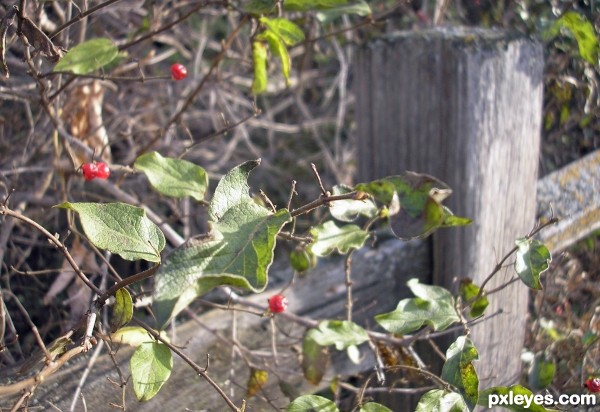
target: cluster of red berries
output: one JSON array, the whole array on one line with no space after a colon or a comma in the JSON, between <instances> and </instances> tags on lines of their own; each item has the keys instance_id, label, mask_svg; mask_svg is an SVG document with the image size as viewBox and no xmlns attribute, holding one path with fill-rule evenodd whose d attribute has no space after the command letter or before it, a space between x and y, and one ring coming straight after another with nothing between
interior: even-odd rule
<instances>
[{"instance_id":1,"label":"cluster of red berries","mask_svg":"<svg viewBox=\"0 0 600 412\"><path fill-rule=\"evenodd\" d=\"M597 378L591 378L586 381L585 384L589 391L593 393L600 393L600 377L595 377Z\"/></svg>"},{"instance_id":2,"label":"cluster of red berries","mask_svg":"<svg viewBox=\"0 0 600 412\"><path fill-rule=\"evenodd\" d=\"M107 179L110 175L110 170L107 164L103 162L94 162L88 163L83 164L81 168L84 177L86 181L90 181L96 178L103 179Z\"/></svg>"},{"instance_id":3,"label":"cluster of red berries","mask_svg":"<svg viewBox=\"0 0 600 412\"><path fill-rule=\"evenodd\" d=\"M176 63L172 65L170 69L172 78L177 81L182 80L186 78L188 73L186 67L180 63Z\"/></svg>"},{"instance_id":4,"label":"cluster of red berries","mask_svg":"<svg viewBox=\"0 0 600 412\"><path fill-rule=\"evenodd\" d=\"M269 298L268 301L269 307L269 311L272 313L279 313L283 312L287 309L288 303L288 302L287 298L282 295L278 294L276 294Z\"/></svg>"}]
</instances>

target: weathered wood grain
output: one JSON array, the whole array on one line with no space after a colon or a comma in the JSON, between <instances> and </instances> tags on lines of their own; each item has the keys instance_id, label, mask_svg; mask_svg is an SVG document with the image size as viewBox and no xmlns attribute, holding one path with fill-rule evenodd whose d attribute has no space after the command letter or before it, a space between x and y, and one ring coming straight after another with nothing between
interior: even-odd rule
<instances>
[{"instance_id":1,"label":"weathered wood grain","mask_svg":"<svg viewBox=\"0 0 600 412\"><path fill-rule=\"evenodd\" d=\"M470 227L438 231L434 237L435 283L456 289L456 279L469 277L480 284L504 253L513 247L515 238L527 233L534 224L536 205L535 201L542 105L543 48L529 39L504 32L478 29L441 28L416 32L401 32L373 42L361 48L357 54L356 73L356 137L360 180L368 180L409 170L431 174L446 182L455 192L446 203L457 215L470 217L475 221ZM516 382L519 377L528 292L524 285L514 284L491 298L490 313L502 309L505 313L473 329L472 338L482 354L477 366L482 387ZM493 288L507 281L513 275L508 272L499 275L488 287Z\"/></svg>"}]
</instances>

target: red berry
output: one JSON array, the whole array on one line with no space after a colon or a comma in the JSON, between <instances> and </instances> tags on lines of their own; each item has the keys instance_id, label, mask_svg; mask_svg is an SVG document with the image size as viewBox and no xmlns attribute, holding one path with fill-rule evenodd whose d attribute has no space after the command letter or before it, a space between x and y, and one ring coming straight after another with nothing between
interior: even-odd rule
<instances>
[{"instance_id":1,"label":"red berry","mask_svg":"<svg viewBox=\"0 0 600 412\"><path fill-rule=\"evenodd\" d=\"M186 67L180 63L176 63L171 66L171 74L173 79L177 81L182 80L186 78L188 73Z\"/></svg>"},{"instance_id":2,"label":"red berry","mask_svg":"<svg viewBox=\"0 0 600 412\"><path fill-rule=\"evenodd\" d=\"M99 162L96 164L97 168L96 177L102 179L107 179L110 175L110 170L108 166L103 162Z\"/></svg>"},{"instance_id":3,"label":"red berry","mask_svg":"<svg viewBox=\"0 0 600 412\"><path fill-rule=\"evenodd\" d=\"M591 378L586 381L585 384L589 391L593 393L599 393L600 391L600 378L596 377L598 378Z\"/></svg>"},{"instance_id":4,"label":"red berry","mask_svg":"<svg viewBox=\"0 0 600 412\"><path fill-rule=\"evenodd\" d=\"M92 180L97 177L98 169L98 167L96 163L86 163L82 165L82 172L86 181L88 181Z\"/></svg>"},{"instance_id":5,"label":"red berry","mask_svg":"<svg viewBox=\"0 0 600 412\"><path fill-rule=\"evenodd\" d=\"M288 305L288 301L287 298L282 295L276 294L278 295L274 295L268 299L269 307L270 312L275 313L280 313L285 311Z\"/></svg>"}]
</instances>

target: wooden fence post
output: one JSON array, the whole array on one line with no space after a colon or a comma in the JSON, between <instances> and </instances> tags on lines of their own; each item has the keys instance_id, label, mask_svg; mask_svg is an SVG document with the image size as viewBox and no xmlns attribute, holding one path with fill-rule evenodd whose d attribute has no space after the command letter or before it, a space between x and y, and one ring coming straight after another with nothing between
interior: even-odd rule
<instances>
[{"instance_id":1,"label":"wooden fence post","mask_svg":"<svg viewBox=\"0 0 600 412\"><path fill-rule=\"evenodd\" d=\"M457 28L441 28L423 31L398 33L375 41L361 48L357 54L355 82L356 101L358 181L365 181L409 170L431 174L446 182L454 191L445 203L458 215L473 218L471 227L446 229L437 232L434 237L434 255L433 282L457 290L456 278L471 277L478 285L489 274L502 256L515 245L514 240L528 232L533 227L536 210L536 187L542 113L543 69L543 51L541 46L530 39L498 31ZM480 352L481 360L476 364L481 388L518 382L521 368L520 356L524 338L528 296L528 289L518 281L491 297L487 314L503 312L473 328L472 337ZM488 285L488 291L512 278L515 271L510 267Z\"/></svg>"}]
</instances>

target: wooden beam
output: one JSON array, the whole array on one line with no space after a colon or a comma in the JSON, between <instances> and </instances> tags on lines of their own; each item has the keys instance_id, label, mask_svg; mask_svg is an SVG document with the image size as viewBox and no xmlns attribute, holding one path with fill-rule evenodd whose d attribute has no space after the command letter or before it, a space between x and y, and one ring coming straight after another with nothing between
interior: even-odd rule
<instances>
[{"instance_id":1,"label":"wooden beam","mask_svg":"<svg viewBox=\"0 0 600 412\"><path fill-rule=\"evenodd\" d=\"M537 192L538 218L543 222L549 220L553 215L561 219L558 224L541 232L539 238L553 252L561 251L600 228L600 150L596 150L571 164L542 178L538 183Z\"/></svg>"}]
</instances>

